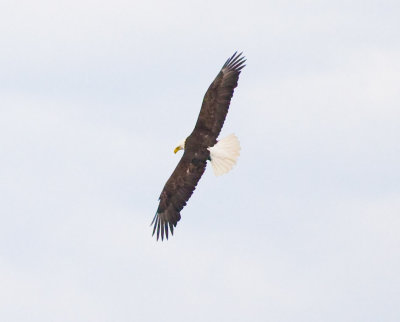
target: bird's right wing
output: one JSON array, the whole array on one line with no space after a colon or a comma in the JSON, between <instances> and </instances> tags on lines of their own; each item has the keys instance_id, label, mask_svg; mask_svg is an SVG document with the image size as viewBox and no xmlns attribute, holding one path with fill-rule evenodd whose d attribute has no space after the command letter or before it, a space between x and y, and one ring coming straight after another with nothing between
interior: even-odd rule
<instances>
[{"instance_id":1,"label":"bird's right wing","mask_svg":"<svg viewBox=\"0 0 400 322\"><path fill-rule=\"evenodd\" d=\"M168 240L168 227L173 235L174 228L181 217L180 212L186 204L196 187L198 182L205 170L206 166L206 160L202 161L194 162L190 151L185 151L180 161L172 174L166 183L159 197L160 202L157 211L151 224L154 225L153 236L156 231L157 239L158 240L161 233L161 238L163 241L164 233Z\"/></svg>"}]
</instances>

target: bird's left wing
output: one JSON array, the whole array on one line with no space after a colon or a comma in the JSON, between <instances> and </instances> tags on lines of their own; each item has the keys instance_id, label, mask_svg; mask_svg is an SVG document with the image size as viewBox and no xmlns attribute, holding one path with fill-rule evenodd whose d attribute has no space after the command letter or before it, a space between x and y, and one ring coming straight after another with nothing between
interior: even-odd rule
<instances>
[{"instance_id":1,"label":"bird's left wing","mask_svg":"<svg viewBox=\"0 0 400 322\"><path fill-rule=\"evenodd\" d=\"M221 130L228 112L230 103L234 90L237 86L240 73L245 66L246 59L242 56L242 52L238 55L236 51L225 63L205 94L202 105L193 133L204 132L206 133L206 139L209 146L213 146Z\"/></svg>"}]
</instances>

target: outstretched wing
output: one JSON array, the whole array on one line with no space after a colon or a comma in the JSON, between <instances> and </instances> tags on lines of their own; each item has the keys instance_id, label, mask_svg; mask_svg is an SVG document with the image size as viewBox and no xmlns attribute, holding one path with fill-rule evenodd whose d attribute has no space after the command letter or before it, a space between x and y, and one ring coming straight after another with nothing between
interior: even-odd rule
<instances>
[{"instance_id":1,"label":"outstretched wing","mask_svg":"<svg viewBox=\"0 0 400 322\"><path fill-rule=\"evenodd\" d=\"M238 54L235 52L225 63L217 76L209 87L204 97L202 105L198 119L192 134L199 132L206 134L204 139L207 140L207 146L213 146L216 142L217 138L223 126L235 88L237 87L239 76L241 71L245 66L244 64L246 60L242 55L242 53Z\"/></svg>"},{"instance_id":2,"label":"outstretched wing","mask_svg":"<svg viewBox=\"0 0 400 322\"><path fill-rule=\"evenodd\" d=\"M159 199L160 203L151 225L154 225L153 231L153 235L156 233L158 241L160 234L163 241L164 234L168 240L168 231L170 230L172 235L174 228L181 217L180 212L186 204L196 187L198 182L205 170L209 152L207 148L214 145L223 125L235 87L236 87L241 70L244 66L245 58L236 53L226 61L221 70L206 92L198 119L192 134L186 140L185 147L185 151L179 163L165 185Z\"/></svg>"},{"instance_id":3,"label":"outstretched wing","mask_svg":"<svg viewBox=\"0 0 400 322\"><path fill-rule=\"evenodd\" d=\"M168 228L173 233L174 228L181 217L180 212L186 204L196 187L198 182L205 170L206 166L207 156L197 158L193 152L189 150L185 150L184 154L174 171L166 183L159 197L160 203L151 225L154 224L153 233L157 232L157 241L161 233L161 238L163 241L164 233L168 240ZM202 154L207 155L208 151L206 149Z\"/></svg>"}]
</instances>

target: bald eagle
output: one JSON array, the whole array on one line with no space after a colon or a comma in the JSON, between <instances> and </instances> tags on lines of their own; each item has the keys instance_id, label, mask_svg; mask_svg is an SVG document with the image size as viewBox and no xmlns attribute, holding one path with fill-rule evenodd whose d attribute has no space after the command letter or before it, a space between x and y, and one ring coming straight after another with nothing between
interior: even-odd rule
<instances>
[{"instance_id":1,"label":"bald eagle","mask_svg":"<svg viewBox=\"0 0 400 322\"><path fill-rule=\"evenodd\" d=\"M224 123L234 91L237 86L240 73L245 66L245 57L235 52L225 63L205 94L197 121L192 133L175 148L174 153L180 150L184 150L183 156L172 174L166 183L159 197L159 206L151 224L154 225L153 231L156 235L158 240L161 232L161 239L168 238L168 230L172 233L181 217L180 212L190 198L206 168L207 160L211 162L215 175L220 175L229 171L234 165L239 155L240 147L237 137L233 134L221 140L216 141Z\"/></svg>"}]
</instances>

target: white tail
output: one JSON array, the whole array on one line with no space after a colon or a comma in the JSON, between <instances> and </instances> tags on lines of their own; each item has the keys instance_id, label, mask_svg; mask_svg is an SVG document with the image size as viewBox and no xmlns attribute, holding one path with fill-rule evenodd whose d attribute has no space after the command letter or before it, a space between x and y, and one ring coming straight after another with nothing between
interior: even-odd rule
<instances>
[{"instance_id":1,"label":"white tail","mask_svg":"<svg viewBox=\"0 0 400 322\"><path fill-rule=\"evenodd\" d=\"M218 176L226 173L230 171L236 163L240 153L240 143L237 137L233 134L232 134L217 142L213 147L209 147L211 163L215 175Z\"/></svg>"}]
</instances>

